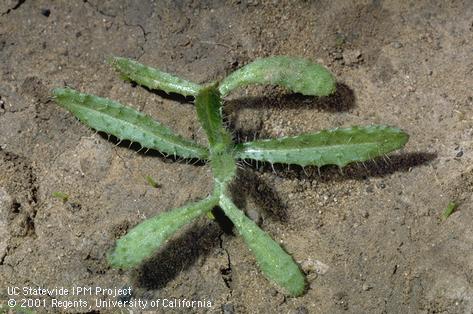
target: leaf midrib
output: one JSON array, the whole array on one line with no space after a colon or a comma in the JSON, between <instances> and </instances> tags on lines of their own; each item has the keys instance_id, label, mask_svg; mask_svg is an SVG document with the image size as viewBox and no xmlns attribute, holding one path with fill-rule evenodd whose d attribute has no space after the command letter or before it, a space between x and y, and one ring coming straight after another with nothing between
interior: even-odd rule
<instances>
[{"instance_id":1,"label":"leaf midrib","mask_svg":"<svg viewBox=\"0 0 473 314\"><path fill-rule=\"evenodd\" d=\"M244 147L243 153L257 153L255 152L262 153L260 152L269 153L285 153L305 151L314 150L318 150L316 149L323 150L334 149L342 147L350 148L351 147L360 146L364 147L367 146L371 146L380 144L380 142L364 142L366 143L348 144L342 144L328 145L316 146L296 148L282 149L276 149L260 147L261 148L251 148L245 145L247 143L243 143L243 149Z\"/></svg>"},{"instance_id":2,"label":"leaf midrib","mask_svg":"<svg viewBox=\"0 0 473 314\"><path fill-rule=\"evenodd\" d=\"M91 108L84 104L80 105L76 104L76 106L84 108L84 109L92 112L96 112L100 115L108 117L111 119L122 122L148 134L149 134L153 137L160 139L161 141L181 148L195 153L201 158L205 158L205 153L203 156L202 153L206 150L202 147L195 147L195 144L189 143L189 145L192 145L193 150L188 147L181 144L177 144L166 138L166 136L162 137L157 136L154 132L146 128L141 127L131 122L126 120L120 119L104 112L97 109ZM181 138L177 135L169 135L167 136L175 137L180 140L186 140L183 138ZM146 116L143 116L150 119L154 124L159 122L154 121L150 118ZM203 150L202 152L198 152L198 150ZM158 126L162 127L159 123ZM74 104L71 105L74 106ZM130 140L132 139L127 139Z\"/></svg>"}]
</instances>

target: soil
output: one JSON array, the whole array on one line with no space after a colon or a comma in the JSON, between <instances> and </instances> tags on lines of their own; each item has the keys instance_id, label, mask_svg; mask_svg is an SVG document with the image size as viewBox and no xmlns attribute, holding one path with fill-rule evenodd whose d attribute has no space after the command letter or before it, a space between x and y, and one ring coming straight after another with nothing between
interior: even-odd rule
<instances>
[{"instance_id":1,"label":"soil","mask_svg":"<svg viewBox=\"0 0 473 314\"><path fill-rule=\"evenodd\" d=\"M132 288L132 296L117 297L130 300L182 299L211 301L212 308L157 308L156 313L473 313L473 1L218 1L85 0L81 1L3 0L0 6L0 304L11 298L6 287L67 287ZM406 148L379 160L349 166L341 171L331 166L320 169L277 166L274 173L268 165L245 165L238 178L237 203L295 258L307 274L308 288L303 296L292 299L263 277L242 239L205 216L184 230L138 269L125 272L108 267L106 253L120 236L144 219L206 196L213 186L209 166L179 162L151 152L145 154L87 128L50 99L50 89L66 85L85 92L118 100L149 114L182 135L204 143L204 135L198 124L192 102L185 99L154 93L121 80L105 61L109 55L125 56L200 83L218 79L256 58L281 54L305 57L329 67L339 81L336 95L324 98L301 97L275 87L254 87L235 92L227 100L225 111L238 139L292 135L338 126L386 124L400 127L411 135ZM84 308L39 308L35 311L93 313ZM460 206L445 220L441 214L451 200ZM118 298L84 295L83 300L114 299ZM94 313L116 313L118 308L101 309ZM150 176L159 184L153 188L145 177ZM68 196L67 200L57 196L58 191ZM48 302L54 297L40 297Z\"/></svg>"}]
</instances>

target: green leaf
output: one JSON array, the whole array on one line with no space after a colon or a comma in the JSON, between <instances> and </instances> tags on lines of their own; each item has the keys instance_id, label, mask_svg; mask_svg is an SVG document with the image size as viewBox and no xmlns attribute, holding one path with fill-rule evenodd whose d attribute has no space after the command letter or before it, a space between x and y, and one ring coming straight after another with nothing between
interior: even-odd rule
<instances>
[{"instance_id":1,"label":"green leaf","mask_svg":"<svg viewBox=\"0 0 473 314\"><path fill-rule=\"evenodd\" d=\"M203 200L161 214L146 220L135 227L131 230L123 237L118 240L115 247L112 252L108 254L108 260L112 267L127 269L137 265L150 256L172 236L176 231L196 218L209 211L218 204L218 198L214 197L210 197Z\"/></svg>"},{"instance_id":2,"label":"green leaf","mask_svg":"<svg viewBox=\"0 0 473 314\"><path fill-rule=\"evenodd\" d=\"M246 86L252 84L263 84L280 85L285 87L294 92L300 93L304 95L321 96L326 96L332 94L335 90L336 86L336 82L333 76L327 69L320 65L299 57L275 56L257 60L237 70L224 79L220 84L219 89L222 95L225 96L236 88Z\"/></svg>"},{"instance_id":3,"label":"green leaf","mask_svg":"<svg viewBox=\"0 0 473 314\"><path fill-rule=\"evenodd\" d=\"M297 164L302 166L313 165L320 167L326 165L337 165L342 167L352 162L360 162L372 159L403 147L408 140L408 135L400 129L382 125L371 125L373 126L342 128L324 130L316 133L275 139L261 140L239 144L236 148L236 157L243 159L251 159L265 161L272 163L276 163Z\"/></svg>"},{"instance_id":4,"label":"green leaf","mask_svg":"<svg viewBox=\"0 0 473 314\"><path fill-rule=\"evenodd\" d=\"M111 57L109 63L127 79L135 82L150 89L161 90L165 91L167 93L173 92L185 96L195 96L201 88L201 86L195 83L188 81L151 67L149 67L138 62L130 59L119 57Z\"/></svg>"},{"instance_id":5,"label":"green leaf","mask_svg":"<svg viewBox=\"0 0 473 314\"><path fill-rule=\"evenodd\" d=\"M210 149L210 157L213 174L217 181L221 183L229 182L235 176L236 170L236 166L235 159L232 153L232 139L230 134L225 128L223 124L222 109L222 101L219 92L215 86L209 86L202 89L197 95L195 101L198 118L208 138Z\"/></svg>"},{"instance_id":6,"label":"green leaf","mask_svg":"<svg viewBox=\"0 0 473 314\"><path fill-rule=\"evenodd\" d=\"M154 188L159 188L160 186L151 176L147 175L145 177L146 182L147 180L148 185Z\"/></svg>"},{"instance_id":7,"label":"green leaf","mask_svg":"<svg viewBox=\"0 0 473 314\"><path fill-rule=\"evenodd\" d=\"M58 88L53 90L54 99L58 104L71 112L82 122L95 130L111 134L122 140L129 140L133 142L138 142L143 147L157 150L163 153L175 155L186 158L192 158L205 159L209 156L206 148L197 144L194 142L183 138L150 117L131 108L124 106L119 103L112 100L78 92L69 88Z\"/></svg>"},{"instance_id":8,"label":"green leaf","mask_svg":"<svg viewBox=\"0 0 473 314\"><path fill-rule=\"evenodd\" d=\"M60 200L64 203L68 201L69 199L69 195L65 193L58 191L54 191L53 193L52 191L52 196Z\"/></svg>"},{"instance_id":9,"label":"green leaf","mask_svg":"<svg viewBox=\"0 0 473 314\"><path fill-rule=\"evenodd\" d=\"M224 150L231 144L231 137L227 130L223 127L222 104L220 94L216 87L212 85L201 89L199 93L196 96L195 102L198 118L207 136L211 149Z\"/></svg>"},{"instance_id":10,"label":"green leaf","mask_svg":"<svg viewBox=\"0 0 473 314\"><path fill-rule=\"evenodd\" d=\"M240 210L236 207L230 199L223 194L220 199L220 205L228 218L232 221L235 226L256 258L258 264L265 276L269 279L275 282L286 290L291 296L300 296L304 291L305 283L305 279L298 266L294 261L291 256L286 253L271 237L262 230Z\"/></svg>"},{"instance_id":11,"label":"green leaf","mask_svg":"<svg viewBox=\"0 0 473 314\"><path fill-rule=\"evenodd\" d=\"M450 201L446 208L443 211L442 215L443 219L446 219L457 209L459 205L456 203L452 201Z\"/></svg>"}]
</instances>

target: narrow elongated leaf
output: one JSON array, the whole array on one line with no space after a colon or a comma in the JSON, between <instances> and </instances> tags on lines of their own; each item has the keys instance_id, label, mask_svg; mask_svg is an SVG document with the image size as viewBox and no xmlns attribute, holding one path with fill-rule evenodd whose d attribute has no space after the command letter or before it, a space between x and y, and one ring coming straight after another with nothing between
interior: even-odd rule
<instances>
[{"instance_id":1,"label":"narrow elongated leaf","mask_svg":"<svg viewBox=\"0 0 473 314\"><path fill-rule=\"evenodd\" d=\"M299 57L275 56L257 60L237 70L224 79L218 87L223 97L236 88L246 86L252 84L261 84L280 85L285 87L294 92L300 93L304 95L321 96L326 96L332 94L335 90L336 81L332 75L327 69L320 65Z\"/></svg>"},{"instance_id":2,"label":"narrow elongated leaf","mask_svg":"<svg viewBox=\"0 0 473 314\"><path fill-rule=\"evenodd\" d=\"M136 61L130 59L119 57L111 57L110 62L114 68L120 72L125 78L148 88L158 90L162 90L168 93L173 92L185 96L195 96L201 88L201 86L195 83L188 81L151 67L142 64Z\"/></svg>"},{"instance_id":3,"label":"narrow elongated leaf","mask_svg":"<svg viewBox=\"0 0 473 314\"><path fill-rule=\"evenodd\" d=\"M129 140L133 142L138 142L143 147L157 150L163 153L175 155L186 158L191 158L206 159L208 155L207 149L174 133L168 128L157 122L150 117L131 108L124 106L117 102L112 100L78 92L69 88L58 88L53 90L54 98L57 103L74 114L82 122L95 130L111 134L122 140Z\"/></svg>"},{"instance_id":4,"label":"narrow elongated leaf","mask_svg":"<svg viewBox=\"0 0 473 314\"><path fill-rule=\"evenodd\" d=\"M109 263L114 267L125 269L133 267L137 265L151 255L173 235L176 231L196 218L209 211L218 204L218 198L214 197L210 197L205 199L165 213L160 214L141 223L135 227L124 236L117 241L116 246L108 256Z\"/></svg>"},{"instance_id":5,"label":"narrow elongated leaf","mask_svg":"<svg viewBox=\"0 0 473 314\"><path fill-rule=\"evenodd\" d=\"M273 240L240 210L238 209L228 197L222 195L220 201L220 205L227 216L233 223L236 227L255 257L259 266L267 278L275 282L285 289L291 296L298 296L302 294L304 290L305 282L304 277L299 268L290 255L289 255Z\"/></svg>"},{"instance_id":6,"label":"narrow elongated leaf","mask_svg":"<svg viewBox=\"0 0 473 314\"><path fill-rule=\"evenodd\" d=\"M217 181L222 183L230 181L234 177L236 170L236 166L235 159L232 153L232 141L231 136L225 128L223 124L222 109L222 101L219 92L215 86L209 86L202 89L197 95L195 101L197 113L200 122L207 135L210 147L210 158L213 173Z\"/></svg>"},{"instance_id":7,"label":"narrow elongated leaf","mask_svg":"<svg viewBox=\"0 0 473 314\"><path fill-rule=\"evenodd\" d=\"M272 163L276 163L297 164L302 166L311 165L321 166L328 165L337 165L341 167L353 162L362 162L388 153L395 150L402 148L408 140L408 135L400 129L382 125L371 125L373 126L342 128L324 130L316 133L276 139L261 140L239 144L236 148L236 157L244 159L251 159L265 161Z\"/></svg>"},{"instance_id":8,"label":"narrow elongated leaf","mask_svg":"<svg viewBox=\"0 0 473 314\"><path fill-rule=\"evenodd\" d=\"M223 127L222 105L222 101L219 92L215 86L207 86L209 87L202 88L196 97L195 102L198 118L207 136L212 151L213 148L220 149L224 149L231 144L231 137L227 130Z\"/></svg>"}]
</instances>

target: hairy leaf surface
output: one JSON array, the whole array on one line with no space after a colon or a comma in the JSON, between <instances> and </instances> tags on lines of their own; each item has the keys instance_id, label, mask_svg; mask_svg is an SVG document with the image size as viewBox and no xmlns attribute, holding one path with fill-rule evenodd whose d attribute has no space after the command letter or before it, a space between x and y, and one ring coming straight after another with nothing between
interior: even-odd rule
<instances>
[{"instance_id":1,"label":"hairy leaf surface","mask_svg":"<svg viewBox=\"0 0 473 314\"><path fill-rule=\"evenodd\" d=\"M316 133L275 139L260 140L238 144L236 148L236 157L243 159L251 159L265 161L272 163L276 163L297 164L302 166L313 165L320 167L326 165L337 165L342 167L352 162L362 162L388 153L395 150L402 148L408 140L408 135L400 129L382 125L371 125L373 126L342 128L324 130Z\"/></svg>"},{"instance_id":2,"label":"hairy leaf surface","mask_svg":"<svg viewBox=\"0 0 473 314\"><path fill-rule=\"evenodd\" d=\"M109 263L114 267L125 269L133 267L137 265L150 256L174 234L179 229L201 215L209 211L218 204L218 198L214 197L210 197L203 200L166 212L144 221L132 229L123 237L118 240L114 249L108 256Z\"/></svg>"},{"instance_id":3,"label":"hairy leaf surface","mask_svg":"<svg viewBox=\"0 0 473 314\"><path fill-rule=\"evenodd\" d=\"M130 59L119 57L111 57L110 62L114 68L120 72L125 78L137 83L140 85L156 90L162 90L168 93L173 92L185 96L195 96L201 88L201 86L195 83L188 81L151 67L142 64L136 61Z\"/></svg>"},{"instance_id":4,"label":"hairy leaf surface","mask_svg":"<svg viewBox=\"0 0 473 314\"><path fill-rule=\"evenodd\" d=\"M298 296L302 294L304 290L305 282L304 277L299 268L290 255L289 255L267 234L262 230L239 209L234 204L228 197L222 195L220 201L220 205L224 211L227 217L229 217L237 229L244 239L249 248L254 255L259 266L267 278L275 282L284 288L291 296Z\"/></svg>"},{"instance_id":5,"label":"hairy leaf surface","mask_svg":"<svg viewBox=\"0 0 473 314\"><path fill-rule=\"evenodd\" d=\"M54 98L57 103L74 114L82 122L95 130L111 134L122 140L129 140L133 142L138 142L143 147L154 149L166 154L171 154L186 158L191 158L206 159L208 155L208 150L204 147L199 145L176 134L168 128L157 122L150 117L131 108L124 106L117 102L112 100L78 92L69 88L58 88L53 90Z\"/></svg>"},{"instance_id":6,"label":"hairy leaf surface","mask_svg":"<svg viewBox=\"0 0 473 314\"><path fill-rule=\"evenodd\" d=\"M327 69L320 65L299 57L276 56L256 60L230 74L220 84L219 89L223 97L235 89L252 84L263 84L280 85L285 87L294 92L300 93L304 95L321 96L326 96L332 94L335 90L336 82L333 76Z\"/></svg>"},{"instance_id":7,"label":"hairy leaf surface","mask_svg":"<svg viewBox=\"0 0 473 314\"><path fill-rule=\"evenodd\" d=\"M202 90L196 96L195 102L198 118L207 136L211 150L214 149L220 150L224 149L231 144L231 137L227 130L224 127L222 113L222 101L219 92L215 86L211 86L200 89Z\"/></svg>"},{"instance_id":8,"label":"hairy leaf surface","mask_svg":"<svg viewBox=\"0 0 473 314\"><path fill-rule=\"evenodd\" d=\"M232 153L232 141L230 133L226 130L223 124L222 109L222 101L219 92L215 86L209 86L202 89L197 95L195 101L198 118L207 136L210 147L210 157L213 173L216 179L221 183L230 181L234 177L236 170L236 166L235 159Z\"/></svg>"}]
</instances>

